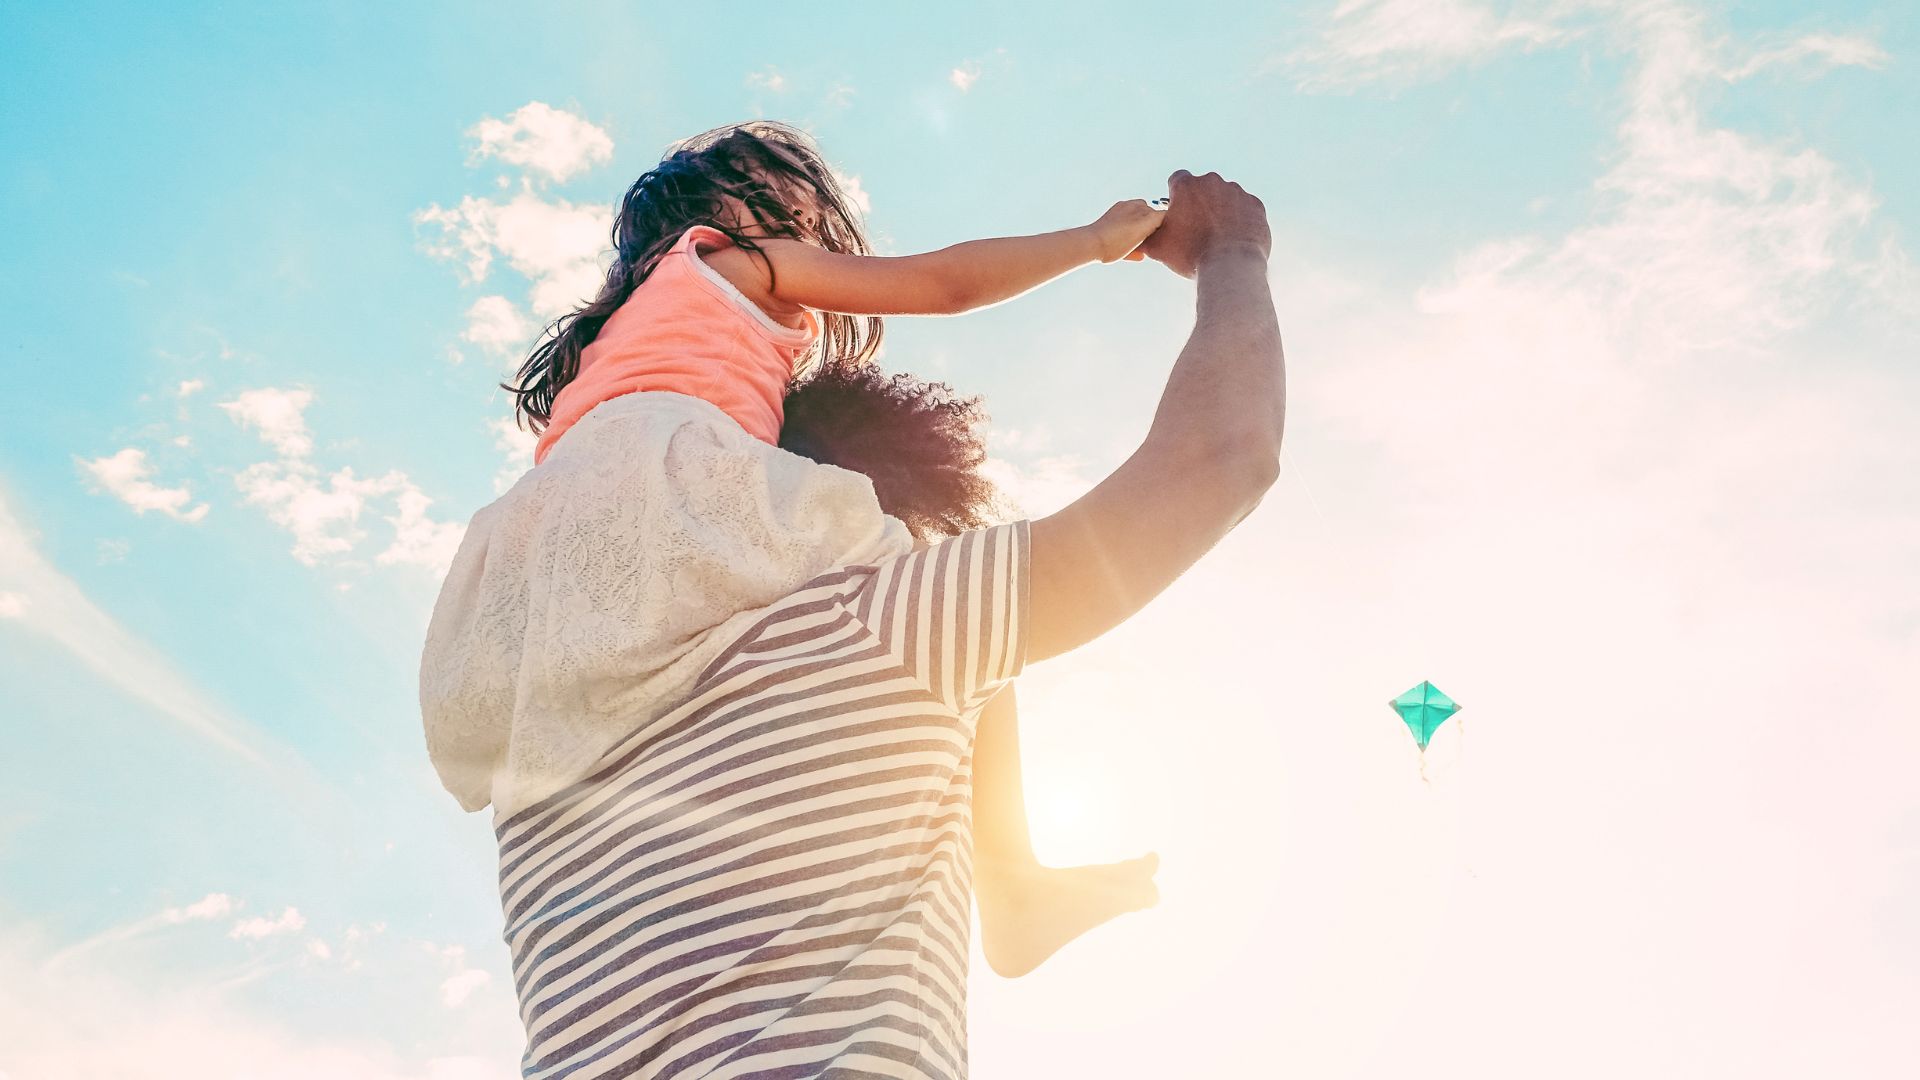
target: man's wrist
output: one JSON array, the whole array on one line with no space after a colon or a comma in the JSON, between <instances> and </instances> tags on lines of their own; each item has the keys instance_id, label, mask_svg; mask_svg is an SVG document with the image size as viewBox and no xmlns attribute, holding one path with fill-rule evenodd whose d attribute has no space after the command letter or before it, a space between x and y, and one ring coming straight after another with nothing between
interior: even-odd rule
<instances>
[{"instance_id":1,"label":"man's wrist","mask_svg":"<svg viewBox=\"0 0 1920 1080\"><path fill-rule=\"evenodd\" d=\"M1196 274L1210 265L1226 265L1244 262L1252 262L1264 265L1269 259L1269 253L1253 240L1229 240L1211 245L1197 257L1194 264Z\"/></svg>"}]
</instances>

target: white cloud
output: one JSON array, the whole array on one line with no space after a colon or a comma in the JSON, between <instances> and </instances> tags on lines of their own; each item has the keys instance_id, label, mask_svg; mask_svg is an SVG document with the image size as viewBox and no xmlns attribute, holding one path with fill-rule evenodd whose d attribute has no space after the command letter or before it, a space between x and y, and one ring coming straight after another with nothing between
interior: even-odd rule
<instances>
[{"instance_id":1,"label":"white cloud","mask_svg":"<svg viewBox=\"0 0 1920 1080\"><path fill-rule=\"evenodd\" d=\"M1533 49L1562 42L1581 33L1559 21L1583 6L1578 0L1525 0L1497 5L1466 0L1341 0L1317 27L1314 41L1293 50L1269 65L1293 69L1301 89L1310 91L1343 88L1371 81L1427 76L1459 64L1479 62L1509 48Z\"/></svg>"},{"instance_id":2,"label":"white cloud","mask_svg":"<svg viewBox=\"0 0 1920 1080\"><path fill-rule=\"evenodd\" d=\"M311 567L323 559L349 552L368 535L357 524L367 500L408 490L411 486L404 474L394 469L378 477L358 478L350 466L340 468L322 480L317 468L296 458L252 464L236 475L236 484L248 503L263 507L270 520L294 534L293 556Z\"/></svg>"},{"instance_id":3,"label":"white cloud","mask_svg":"<svg viewBox=\"0 0 1920 1080\"><path fill-rule=\"evenodd\" d=\"M439 958L452 968L452 973L443 980L440 987L443 1004L450 1009L460 1007L476 992L491 982L491 976L487 971L471 967L467 964L465 947L458 945L439 946L431 942L421 942L422 947L429 953Z\"/></svg>"},{"instance_id":4,"label":"white cloud","mask_svg":"<svg viewBox=\"0 0 1920 1080\"><path fill-rule=\"evenodd\" d=\"M249 1001L227 998L223 992L252 980L198 985L174 971L155 979L105 966L49 965L18 940L0 940L0 1070L18 1080L171 1080L183 1076L228 1080L507 1080L518 1076L512 1014L473 1015L469 1025L441 1028L438 1037L409 1036L391 1042L371 1037L331 1038L298 1029L284 1008L264 1016L250 1010Z\"/></svg>"},{"instance_id":5,"label":"white cloud","mask_svg":"<svg viewBox=\"0 0 1920 1080\"><path fill-rule=\"evenodd\" d=\"M746 77L744 84L750 88L763 88L775 93L783 93L786 88L786 79L778 70L770 66L760 72L749 73Z\"/></svg>"},{"instance_id":6,"label":"white cloud","mask_svg":"<svg viewBox=\"0 0 1920 1080\"><path fill-rule=\"evenodd\" d=\"M1791 40L1776 48L1755 50L1747 59L1727 67L1720 74L1728 81L1738 81L1768 67L1797 65L1810 60L1816 62L1807 66L1811 71L1826 66L1857 66L1875 68L1883 67L1890 58L1878 44L1865 37L1816 33Z\"/></svg>"},{"instance_id":7,"label":"white cloud","mask_svg":"<svg viewBox=\"0 0 1920 1080\"><path fill-rule=\"evenodd\" d=\"M238 401L222 404L239 424L251 428L281 454L277 460L254 463L235 474L235 482L248 504L262 507L270 519L294 535L293 557L309 566L352 552L368 535L358 522L369 501L392 496L397 513L385 518L395 529L393 542L375 557L380 565L413 564L444 570L464 528L458 525L431 521L425 510L431 502L400 469L372 477L359 477L349 465L322 476L322 470L306 458L313 448L303 414L313 397L309 390L268 389L243 393Z\"/></svg>"},{"instance_id":8,"label":"white cloud","mask_svg":"<svg viewBox=\"0 0 1920 1080\"><path fill-rule=\"evenodd\" d=\"M409 484L396 494L397 515L385 518L394 527L394 541L375 558L380 565L408 564L419 565L443 574L449 566L464 534L464 525L452 522L436 522L427 517L426 508L434 501Z\"/></svg>"},{"instance_id":9,"label":"white cloud","mask_svg":"<svg viewBox=\"0 0 1920 1080\"><path fill-rule=\"evenodd\" d=\"M227 915L234 909L234 902L227 893L210 893L192 904L164 909L161 915L163 921L170 924L217 919Z\"/></svg>"},{"instance_id":10,"label":"white cloud","mask_svg":"<svg viewBox=\"0 0 1920 1080\"><path fill-rule=\"evenodd\" d=\"M24 595L12 592L0 592L0 618L17 619L25 617L28 606L28 600Z\"/></svg>"},{"instance_id":11,"label":"white cloud","mask_svg":"<svg viewBox=\"0 0 1920 1080\"><path fill-rule=\"evenodd\" d=\"M262 758L240 736L241 725L172 668L165 656L131 634L92 602L72 580L54 567L38 550L24 524L9 509L4 493L0 493L0 590L21 597L23 624L61 644L106 680L206 738L256 764Z\"/></svg>"},{"instance_id":12,"label":"white cloud","mask_svg":"<svg viewBox=\"0 0 1920 1080\"><path fill-rule=\"evenodd\" d=\"M490 295L477 298L467 312L467 325L461 335L462 339L479 346L489 353L510 358L516 368L519 359L530 346L537 329L513 302L504 296Z\"/></svg>"},{"instance_id":13,"label":"white cloud","mask_svg":"<svg viewBox=\"0 0 1920 1080\"><path fill-rule=\"evenodd\" d=\"M981 467L981 474L994 483L1009 505L1008 510L1020 517L1033 518L1043 517L1065 507L1086 493L1098 479L1079 455L1061 454L1034 456L1002 456L997 450Z\"/></svg>"},{"instance_id":14,"label":"white cloud","mask_svg":"<svg viewBox=\"0 0 1920 1080\"><path fill-rule=\"evenodd\" d=\"M191 379L180 382L177 389L177 397L185 398L205 387L204 379Z\"/></svg>"},{"instance_id":15,"label":"white cloud","mask_svg":"<svg viewBox=\"0 0 1920 1080\"><path fill-rule=\"evenodd\" d=\"M289 906L274 918L254 917L238 921L229 931L229 937L238 940L258 940L278 935L297 932L305 927L306 919L296 908Z\"/></svg>"},{"instance_id":16,"label":"white cloud","mask_svg":"<svg viewBox=\"0 0 1920 1080\"><path fill-rule=\"evenodd\" d=\"M533 457L539 436L520 427L512 416L501 416L488 422L488 428L494 433L496 448L505 455L505 460L494 478L493 486L496 495L504 493L534 465Z\"/></svg>"},{"instance_id":17,"label":"white cloud","mask_svg":"<svg viewBox=\"0 0 1920 1080\"><path fill-rule=\"evenodd\" d=\"M304 420L304 411L313 399L312 391L303 388L295 389L264 388L242 392L235 401L217 403L238 423L253 430L284 456L297 458L307 456L312 451L312 441Z\"/></svg>"},{"instance_id":18,"label":"white cloud","mask_svg":"<svg viewBox=\"0 0 1920 1080\"><path fill-rule=\"evenodd\" d=\"M464 1003L474 992L488 984L492 978L487 971L471 968L465 968L443 981L440 988L443 1002L448 1008L455 1008Z\"/></svg>"},{"instance_id":19,"label":"white cloud","mask_svg":"<svg viewBox=\"0 0 1920 1080\"><path fill-rule=\"evenodd\" d=\"M1619 161L1595 183L1595 197L1604 210L1596 220L1562 237L1518 237L1489 242L1460 257L1449 279L1421 291L1420 308L1433 313L1493 308L1515 311L1545 303L1574 304L1610 329L1630 355L1683 354L1690 349L1751 348L1802 325L1840 300L1871 294L1880 302L1912 303L1912 266L1885 231L1877 242L1867 232L1879 199L1823 155L1705 124L1698 99L1707 79L1755 69L1748 63L1726 62L1690 11L1650 6L1621 29L1639 42L1639 57L1627 86L1628 111L1619 128Z\"/></svg>"},{"instance_id":20,"label":"white cloud","mask_svg":"<svg viewBox=\"0 0 1920 1080\"><path fill-rule=\"evenodd\" d=\"M571 311L597 295L606 275L599 259L609 250L612 207L575 205L562 200L548 200L526 189L504 202L467 195L452 209L435 204L415 215L416 222L439 227L440 239L427 245L429 255L459 263L471 284L486 281L497 253L531 283L530 303L535 316L548 320Z\"/></svg>"},{"instance_id":21,"label":"white cloud","mask_svg":"<svg viewBox=\"0 0 1920 1080\"><path fill-rule=\"evenodd\" d=\"M1004 47L998 47L983 56L966 59L949 70L948 82L962 94L966 93L989 72L1005 70L1008 63L1008 50Z\"/></svg>"},{"instance_id":22,"label":"white cloud","mask_svg":"<svg viewBox=\"0 0 1920 1080\"><path fill-rule=\"evenodd\" d=\"M209 509L205 502L189 510L184 508L192 498L189 487L166 488L153 483L150 477L153 470L144 450L128 447L111 456L90 460L75 459L89 477L109 493L120 499L140 515L154 509L183 522L196 523L204 519Z\"/></svg>"},{"instance_id":23,"label":"white cloud","mask_svg":"<svg viewBox=\"0 0 1920 1080\"><path fill-rule=\"evenodd\" d=\"M67 964L79 957L103 948L145 936L161 929L197 922L206 922L226 917L236 907L233 899L226 893L210 893L199 900L187 905L166 908L155 914L107 929L66 947L48 958L47 967L52 968Z\"/></svg>"},{"instance_id":24,"label":"white cloud","mask_svg":"<svg viewBox=\"0 0 1920 1080\"><path fill-rule=\"evenodd\" d=\"M100 539L96 544L97 560L102 565L125 561L131 550L132 545L129 540L122 538Z\"/></svg>"},{"instance_id":25,"label":"white cloud","mask_svg":"<svg viewBox=\"0 0 1920 1080\"><path fill-rule=\"evenodd\" d=\"M468 137L476 141L469 163L493 157L558 182L612 159L613 142L607 132L575 114L535 101L523 106L504 119L485 118L468 131Z\"/></svg>"},{"instance_id":26,"label":"white cloud","mask_svg":"<svg viewBox=\"0 0 1920 1080\"><path fill-rule=\"evenodd\" d=\"M830 173L846 194L848 199L858 210L863 217L871 214L871 205L869 196L864 190L860 176L842 173L830 167Z\"/></svg>"},{"instance_id":27,"label":"white cloud","mask_svg":"<svg viewBox=\"0 0 1920 1080\"><path fill-rule=\"evenodd\" d=\"M845 108L851 104L855 91L853 85L843 82L837 82L827 91L823 102L825 106L831 109Z\"/></svg>"}]
</instances>

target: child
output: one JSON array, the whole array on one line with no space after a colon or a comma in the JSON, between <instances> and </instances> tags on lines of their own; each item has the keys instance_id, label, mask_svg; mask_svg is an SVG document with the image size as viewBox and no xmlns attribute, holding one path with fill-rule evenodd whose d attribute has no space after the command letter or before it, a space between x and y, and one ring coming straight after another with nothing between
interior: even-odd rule
<instances>
[{"instance_id":1,"label":"child","mask_svg":"<svg viewBox=\"0 0 1920 1080\"><path fill-rule=\"evenodd\" d=\"M540 433L534 457L539 464L596 405L635 392L678 394L708 402L755 439L868 475L882 511L900 520L919 544L985 524L992 489L972 471L979 457L970 402L953 402L941 387L875 375L871 362L881 340L881 315L952 315L1002 302L1088 262L1134 261L1162 215L1142 200L1118 203L1091 225L1038 235L971 241L917 256L873 257L846 194L804 132L765 121L724 127L685 141L625 194L614 227L615 260L600 296L558 323L521 368L519 386L507 386ZM1031 970L1069 940L1115 915L1154 904L1154 855L1109 865L1053 869L1038 864L1028 839L1019 768L1015 705L1010 687L986 704L979 718L973 760L976 885L986 957L994 970L1010 978ZM817 425L783 438L785 395L807 371L857 405L841 413L843 424L860 425L875 408L921 430L881 451L864 425L824 441ZM682 585L673 603L689 602Z\"/></svg>"}]
</instances>

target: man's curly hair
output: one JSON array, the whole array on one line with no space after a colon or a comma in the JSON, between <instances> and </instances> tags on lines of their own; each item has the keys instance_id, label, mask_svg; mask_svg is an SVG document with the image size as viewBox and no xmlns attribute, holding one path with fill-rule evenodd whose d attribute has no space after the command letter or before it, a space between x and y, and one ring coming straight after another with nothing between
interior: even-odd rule
<instances>
[{"instance_id":1,"label":"man's curly hair","mask_svg":"<svg viewBox=\"0 0 1920 1080\"><path fill-rule=\"evenodd\" d=\"M995 486L978 471L987 454L979 429L986 418L977 397L960 398L944 383L923 381L905 373L888 374L872 364L827 364L788 389L779 446L792 453L868 476L883 512L902 521L914 538L929 542L992 524L1006 512Z\"/></svg>"}]
</instances>

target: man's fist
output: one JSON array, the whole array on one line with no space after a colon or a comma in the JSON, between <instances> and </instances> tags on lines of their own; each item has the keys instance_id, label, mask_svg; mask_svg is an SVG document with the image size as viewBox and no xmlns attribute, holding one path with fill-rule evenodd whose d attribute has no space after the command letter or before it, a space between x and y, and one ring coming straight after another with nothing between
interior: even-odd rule
<instances>
[{"instance_id":1,"label":"man's fist","mask_svg":"<svg viewBox=\"0 0 1920 1080\"><path fill-rule=\"evenodd\" d=\"M1161 213L1165 221L1148 236L1140 251L1184 277L1192 277L1201 261L1209 254L1238 246L1257 251L1262 260L1270 257L1271 239L1263 203L1234 182L1226 181L1213 171L1197 177L1185 169L1174 172L1168 179L1170 207Z\"/></svg>"}]
</instances>

